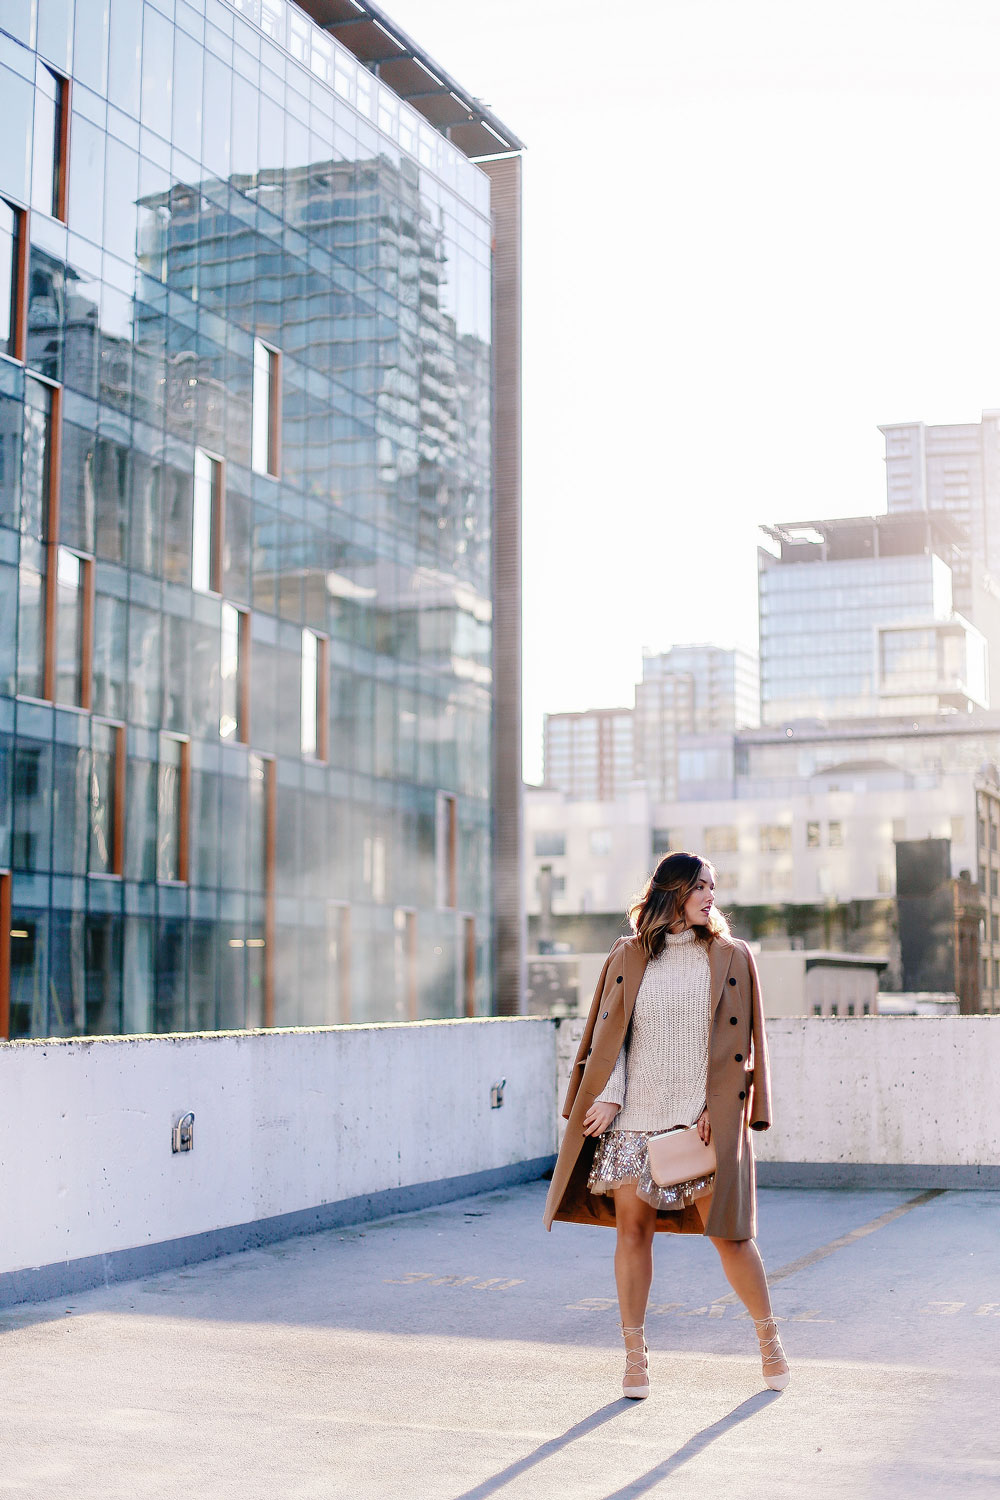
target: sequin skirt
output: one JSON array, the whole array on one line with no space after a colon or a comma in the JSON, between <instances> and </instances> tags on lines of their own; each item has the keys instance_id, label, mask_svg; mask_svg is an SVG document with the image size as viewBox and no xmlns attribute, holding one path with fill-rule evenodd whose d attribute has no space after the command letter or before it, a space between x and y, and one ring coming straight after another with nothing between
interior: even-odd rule
<instances>
[{"instance_id":1,"label":"sequin skirt","mask_svg":"<svg viewBox=\"0 0 1000 1500\"><path fill-rule=\"evenodd\" d=\"M616 1188L626 1183L635 1183L637 1196L657 1209L677 1209L711 1193L714 1184L715 1174L664 1188L653 1181L649 1171L647 1143L650 1136L661 1132L610 1130L599 1139L588 1179L588 1190L595 1194L609 1194Z\"/></svg>"}]
</instances>

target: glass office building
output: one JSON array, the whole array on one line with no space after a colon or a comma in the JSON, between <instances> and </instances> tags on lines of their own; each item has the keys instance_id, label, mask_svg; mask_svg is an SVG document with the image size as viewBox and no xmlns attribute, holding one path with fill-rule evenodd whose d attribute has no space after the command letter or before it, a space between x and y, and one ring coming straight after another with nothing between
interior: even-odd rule
<instances>
[{"instance_id":1,"label":"glass office building","mask_svg":"<svg viewBox=\"0 0 1000 1500\"><path fill-rule=\"evenodd\" d=\"M284 0L8 0L0 13L0 931L0 1016L10 1037L203 1029L477 1014L492 1009L495 431L491 175L469 156L518 148L469 103L458 117L475 135L463 149L385 82L368 38L393 35L371 6L328 3L330 30ZM458 100L408 43L407 60Z\"/></svg>"},{"instance_id":2,"label":"glass office building","mask_svg":"<svg viewBox=\"0 0 1000 1500\"><path fill-rule=\"evenodd\" d=\"M989 706L988 657L985 636L953 608L953 577L961 539L945 518L903 514L807 522L762 528L775 549L759 548L759 597L761 720L768 725L797 719L965 713Z\"/></svg>"}]
</instances>

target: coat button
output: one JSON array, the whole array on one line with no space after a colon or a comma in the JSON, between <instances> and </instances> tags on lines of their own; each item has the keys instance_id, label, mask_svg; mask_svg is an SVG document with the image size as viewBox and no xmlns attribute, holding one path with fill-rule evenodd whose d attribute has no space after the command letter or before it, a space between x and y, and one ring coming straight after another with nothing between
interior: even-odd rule
<instances>
[{"instance_id":1,"label":"coat button","mask_svg":"<svg viewBox=\"0 0 1000 1500\"><path fill-rule=\"evenodd\" d=\"M730 1016L730 1024L735 1025L737 1024L737 1016Z\"/></svg>"},{"instance_id":2,"label":"coat button","mask_svg":"<svg viewBox=\"0 0 1000 1500\"><path fill-rule=\"evenodd\" d=\"M734 1055L737 1062L743 1062L743 1055L738 1053Z\"/></svg>"},{"instance_id":3,"label":"coat button","mask_svg":"<svg viewBox=\"0 0 1000 1500\"><path fill-rule=\"evenodd\" d=\"M739 1096L740 1100L744 1100L746 1097L745 1091L740 1091Z\"/></svg>"},{"instance_id":4,"label":"coat button","mask_svg":"<svg viewBox=\"0 0 1000 1500\"><path fill-rule=\"evenodd\" d=\"M602 1018L603 1019L607 1019L608 1015L608 1012L604 1012Z\"/></svg>"},{"instance_id":5,"label":"coat button","mask_svg":"<svg viewBox=\"0 0 1000 1500\"><path fill-rule=\"evenodd\" d=\"M617 976L616 982L620 984L623 983L623 976Z\"/></svg>"}]
</instances>

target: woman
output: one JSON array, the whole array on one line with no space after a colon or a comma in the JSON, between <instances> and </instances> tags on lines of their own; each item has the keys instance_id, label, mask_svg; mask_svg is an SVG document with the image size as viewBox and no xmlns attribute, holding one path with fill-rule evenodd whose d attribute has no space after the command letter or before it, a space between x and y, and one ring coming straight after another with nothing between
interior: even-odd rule
<instances>
[{"instance_id":1,"label":"woman","mask_svg":"<svg viewBox=\"0 0 1000 1500\"><path fill-rule=\"evenodd\" d=\"M754 1240L756 1225L755 1171L749 1131L770 1127L768 1062L757 971L747 946L731 937L725 918L714 908L715 872L707 860L679 851L662 859L629 914L634 936L617 941L603 969L573 1069L563 1113L568 1123L546 1202L545 1225L557 1219L616 1226L615 1272L626 1356L623 1395L640 1400L649 1394L648 1357L643 1324L652 1278L655 1231L707 1234L719 1253L725 1275L756 1325L766 1385L780 1391L790 1377L772 1313L764 1268ZM649 1134L694 1123L705 1143L714 1140L717 1163L714 1175L664 1190L650 1179L646 1145Z\"/></svg>"}]
</instances>

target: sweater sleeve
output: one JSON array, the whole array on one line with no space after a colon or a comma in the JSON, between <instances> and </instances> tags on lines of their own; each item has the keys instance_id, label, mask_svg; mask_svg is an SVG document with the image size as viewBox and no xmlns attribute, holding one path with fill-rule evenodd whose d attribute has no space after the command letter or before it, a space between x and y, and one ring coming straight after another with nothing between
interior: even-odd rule
<instances>
[{"instance_id":1,"label":"sweater sleeve","mask_svg":"<svg viewBox=\"0 0 1000 1500\"><path fill-rule=\"evenodd\" d=\"M624 1045L619 1054L607 1084L604 1089L597 1097L595 1102L617 1104L620 1108L624 1103L627 1079L626 1074L626 1049Z\"/></svg>"}]
</instances>

